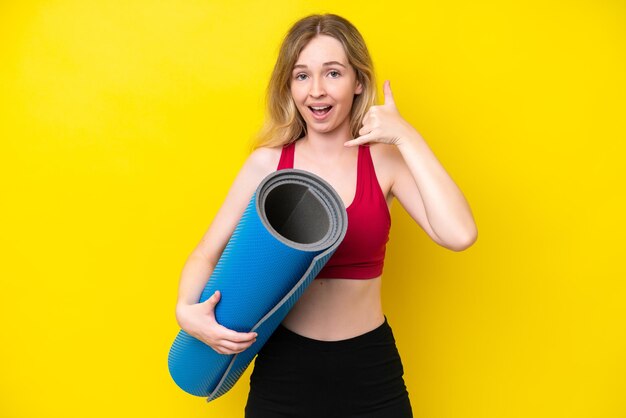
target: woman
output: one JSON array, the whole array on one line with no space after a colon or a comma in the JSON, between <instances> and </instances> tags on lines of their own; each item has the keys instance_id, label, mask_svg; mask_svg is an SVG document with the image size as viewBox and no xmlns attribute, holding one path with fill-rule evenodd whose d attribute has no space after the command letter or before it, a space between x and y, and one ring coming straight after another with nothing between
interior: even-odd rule
<instances>
[{"instance_id":1,"label":"woman","mask_svg":"<svg viewBox=\"0 0 626 418\"><path fill-rule=\"evenodd\" d=\"M251 377L245 417L412 417L411 406L403 378L402 364L391 329L381 307L381 281L385 250L391 221L389 209L394 197L435 242L454 251L461 251L472 244L477 234L471 211L461 192L440 164L418 132L400 116L394 102L389 82L384 85L384 104L377 107L373 65L363 38L351 23L336 14L310 15L295 23L284 39L268 88L268 116L256 147L244 164L207 232L183 268L176 311L178 323L187 332L223 354L240 353L255 342L255 333L242 333L227 329L215 321L214 309L220 298L219 291L203 303L197 303L209 277L254 191L263 178L276 169L297 168L313 172L330 183L342 198L348 211L348 230L344 240L259 353Z\"/></svg>"}]
</instances>

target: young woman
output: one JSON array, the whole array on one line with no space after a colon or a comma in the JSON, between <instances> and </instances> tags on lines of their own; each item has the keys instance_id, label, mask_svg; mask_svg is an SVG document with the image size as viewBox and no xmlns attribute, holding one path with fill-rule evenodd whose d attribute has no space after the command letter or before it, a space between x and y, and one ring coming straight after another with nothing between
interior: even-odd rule
<instances>
[{"instance_id":1,"label":"young woman","mask_svg":"<svg viewBox=\"0 0 626 418\"><path fill-rule=\"evenodd\" d=\"M391 221L389 209L394 197L435 242L454 251L461 251L475 242L477 231L470 209L462 193L445 171L420 135L397 111L388 80L384 85L384 104L376 106L376 89L373 65L362 36L350 22L336 14L310 15L295 23L284 39L267 91L267 119L256 147L239 172L224 202L198 246L189 257L181 276L176 314L180 327L222 354L240 353L255 342L255 333L241 333L227 329L216 322L213 310L220 299L219 291L203 303L197 303L209 277L254 191L263 178L276 169L296 168L313 172L330 183L344 201L348 214L348 229L343 242L256 357L245 413L247 418L294 417L368 417L401 418L413 416L403 377L403 367L390 326L381 307L381 281L385 251Z\"/></svg>"}]
</instances>

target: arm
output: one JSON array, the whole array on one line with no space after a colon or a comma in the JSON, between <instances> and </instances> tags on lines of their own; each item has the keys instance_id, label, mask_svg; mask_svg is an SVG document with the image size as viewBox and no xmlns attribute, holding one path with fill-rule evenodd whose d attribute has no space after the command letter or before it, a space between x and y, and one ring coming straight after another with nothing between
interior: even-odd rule
<instances>
[{"instance_id":1,"label":"arm","mask_svg":"<svg viewBox=\"0 0 626 418\"><path fill-rule=\"evenodd\" d=\"M380 142L394 145L389 157L392 174L392 193L400 202L410 215L428 234L434 241L451 250L460 251L470 246L477 239L477 230L469 206L462 193L444 169L419 133L398 113L388 80L383 86L385 98L384 105L370 107L363 119L359 137L346 142L345 146L354 146L368 142Z\"/></svg>"},{"instance_id":2,"label":"arm","mask_svg":"<svg viewBox=\"0 0 626 418\"><path fill-rule=\"evenodd\" d=\"M392 192L415 221L419 223L434 241L447 248L456 251L461 251L471 246L477 237L477 231L469 205L461 191L448 174L418 132L414 130L407 130L407 135L398 141L397 146L400 155L392 187Z\"/></svg>"},{"instance_id":3,"label":"arm","mask_svg":"<svg viewBox=\"0 0 626 418\"><path fill-rule=\"evenodd\" d=\"M203 341L222 354L230 354L243 351L254 342L255 333L240 333L226 328L215 322L214 309L220 298L219 291L202 303L198 302L214 268L253 194L260 181L273 170L275 151L263 147L256 150L249 156L234 181L223 203L200 242L187 259L181 274L176 309L176 319L181 328L193 336Z\"/></svg>"}]
</instances>

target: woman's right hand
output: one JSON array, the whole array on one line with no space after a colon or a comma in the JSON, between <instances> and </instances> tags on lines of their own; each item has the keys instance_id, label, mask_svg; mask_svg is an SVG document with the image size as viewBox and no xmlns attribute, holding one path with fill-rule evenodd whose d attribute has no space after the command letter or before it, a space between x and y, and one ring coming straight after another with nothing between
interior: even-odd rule
<instances>
[{"instance_id":1,"label":"woman's right hand","mask_svg":"<svg viewBox=\"0 0 626 418\"><path fill-rule=\"evenodd\" d=\"M211 347L217 352L221 354L237 354L247 349L256 341L257 333L253 332L243 333L229 329L217 323L214 312L215 308L221 297L221 293L217 290L213 295L204 302L188 305L179 305L176 309L176 316L179 324L183 330L195 338L203 342Z\"/></svg>"}]
</instances>

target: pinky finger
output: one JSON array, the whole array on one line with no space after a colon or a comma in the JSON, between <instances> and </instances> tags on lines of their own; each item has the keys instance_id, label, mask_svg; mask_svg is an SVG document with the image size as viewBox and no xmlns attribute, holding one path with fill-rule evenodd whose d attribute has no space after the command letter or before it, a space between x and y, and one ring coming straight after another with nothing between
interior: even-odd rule
<instances>
[{"instance_id":1,"label":"pinky finger","mask_svg":"<svg viewBox=\"0 0 626 418\"><path fill-rule=\"evenodd\" d=\"M226 348L222 346L218 346L213 350L215 351L219 354L226 355L232 354L229 349Z\"/></svg>"}]
</instances>

